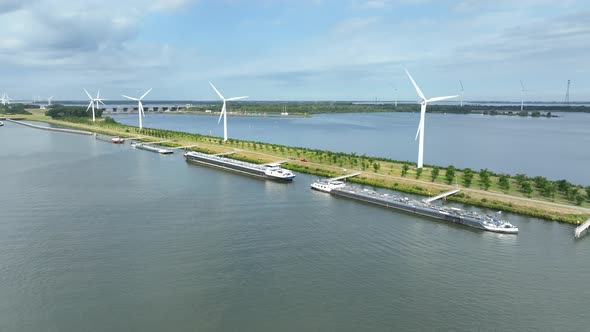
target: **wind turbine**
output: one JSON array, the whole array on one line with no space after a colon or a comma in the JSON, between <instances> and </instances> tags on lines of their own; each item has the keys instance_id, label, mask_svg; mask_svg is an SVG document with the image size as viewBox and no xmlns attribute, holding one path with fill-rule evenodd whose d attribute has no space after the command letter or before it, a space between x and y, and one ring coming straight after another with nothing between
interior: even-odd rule
<instances>
[{"instance_id":1,"label":"wind turbine","mask_svg":"<svg viewBox=\"0 0 590 332\"><path fill-rule=\"evenodd\" d=\"M85 88L84 89L84 90L87 95L89 99L89 104L87 108L87 112L91 107L92 109L92 117L94 123L95 121L95 100L97 105L96 107L98 110L98 103L97 99L93 98ZM98 99L98 94L97 97Z\"/></svg>"},{"instance_id":2,"label":"wind turbine","mask_svg":"<svg viewBox=\"0 0 590 332\"><path fill-rule=\"evenodd\" d=\"M51 100L53 97L54 96L50 96L48 99L48 105L46 106L51 106Z\"/></svg>"},{"instance_id":3,"label":"wind turbine","mask_svg":"<svg viewBox=\"0 0 590 332\"><path fill-rule=\"evenodd\" d=\"M459 80L460 85L461 89L460 90L461 94L460 107L463 107L463 94L464 90L463 85L461 80Z\"/></svg>"},{"instance_id":4,"label":"wind turbine","mask_svg":"<svg viewBox=\"0 0 590 332\"><path fill-rule=\"evenodd\" d=\"M522 86L521 95L521 111L523 111L524 103L524 92L526 91L522 80L520 80L521 88Z\"/></svg>"},{"instance_id":5,"label":"wind turbine","mask_svg":"<svg viewBox=\"0 0 590 332\"><path fill-rule=\"evenodd\" d=\"M97 97L95 98L94 99L94 100L96 104L96 109L100 108L99 107L99 103L106 107L106 106L103 102L103 100L107 100L108 99L104 99L100 98L100 88L97 93Z\"/></svg>"},{"instance_id":6,"label":"wind turbine","mask_svg":"<svg viewBox=\"0 0 590 332\"><path fill-rule=\"evenodd\" d=\"M440 101L452 98L458 97L458 95L451 96L435 97L428 99L426 98L406 68L405 70L421 100L419 103L421 106L420 122L418 128L415 139L419 139L419 147L417 168L423 168L423 155L424 133L425 115L427 104L433 102Z\"/></svg>"},{"instance_id":7,"label":"wind turbine","mask_svg":"<svg viewBox=\"0 0 590 332\"><path fill-rule=\"evenodd\" d=\"M394 88L394 99L395 97L394 102L395 107L397 107L397 93L398 89L396 88Z\"/></svg>"},{"instance_id":8,"label":"wind turbine","mask_svg":"<svg viewBox=\"0 0 590 332\"><path fill-rule=\"evenodd\" d=\"M133 100L138 102L138 110L139 124L139 128L141 131L142 127L142 116L145 117L145 115L142 102L141 101L152 89L151 87L149 90L144 93L141 97L137 98L130 97L125 95L121 95L124 97L128 99Z\"/></svg>"},{"instance_id":9,"label":"wind turbine","mask_svg":"<svg viewBox=\"0 0 590 332\"><path fill-rule=\"evenodd\" d=\"M219 97L223 100L223 104L218 123L218 125L220 121L223 116L224 122L224 142L227 141L227 117L226 102L229 101L233 101L248 98L248 96L233 97L229 98L224 98L223 96L215 87L210 81L209 83Z\"/></svg>"},{"instance_id":10,"label":"wind turbine","mask_svg":"<svg viewBox=\"0 0 590 332\"><path fill-rule=\"evenodd\" d=\"M2 99L2 101L3 105L10 104L10 100L11 101L13 100L5 93L4 92Z\"/></svg>"}]
</instances>

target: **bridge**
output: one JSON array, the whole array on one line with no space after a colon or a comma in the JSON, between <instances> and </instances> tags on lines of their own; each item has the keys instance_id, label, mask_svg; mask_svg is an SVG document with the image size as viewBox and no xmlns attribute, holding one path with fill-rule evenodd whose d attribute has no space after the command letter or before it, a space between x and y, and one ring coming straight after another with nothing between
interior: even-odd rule
<instances>
[{"instance_id":1,"label":"bridge","mask_svg":"<svg viewBox=\"0 0 590 332\"><path fill-rule=\"evenodd\" d=\"M447 197L460 191L459 187L450 191L442 193L436 196L435 196L422 200L426 203L430 203L434 201L439 199L443 199Z\"/></svg>"},{"instance_id":2,"label":"bridge","mask_svg":"<svg viewBox=\"0 0 590 332\"><path fill-rule=\"evenodd\" d=\"M328 181L335 181L344 179L360 175L363 172L355 172L357 173L353 173L344 175L341 176L328 179Z\"/></svg>"},{"instance_id":3,"label":"bridge","mask_svg":"<svg viewBox=\"0 0 590 332\"><path fill-rule=\"evenodd\" d=\"M215 154L213 155L217 156L221 156L230 155L236 153L236 151L230 151L228 152L221 153Z\"/></svg>"},{"instance_id":4,"label":"bridge","mask_svg":"<svg viewBox=\"0 0 590 332\"><path fill-rule=\"evenodd\" d=\"M199 146L197 145L199 144L193 144L195 145L182 146L178 147L173 147L169 149L175 150L180 149L189 149L195 147Z\"/></svg>"},{"instance_id":5,"label":"bridge","mask_svg":"<svg viewBox=\"0 0 590 332\"><path fill-rule=\"evenodd\" d=\"M143 144L150 145L154 145L164 143L171 142L175 140L163 140L165 141L151 142L143 142Z\"/></svg>"},{"instance_id":6,"label":"bridge","mask_svg":"<svg viewBox=\"0 0 590 332\"><path fill-rule=\"evenodd\" d=\"M590 226L590 219L589 219L575 229L574 236L577 240L578 239L582 237L587 233L588 229Z\"/></svg>"}]
</instances>

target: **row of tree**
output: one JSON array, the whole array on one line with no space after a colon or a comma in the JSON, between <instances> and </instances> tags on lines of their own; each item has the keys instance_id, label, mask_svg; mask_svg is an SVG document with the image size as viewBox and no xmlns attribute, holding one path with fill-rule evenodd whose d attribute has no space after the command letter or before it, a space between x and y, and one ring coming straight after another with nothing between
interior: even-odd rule
<instances>
[{"instance_id":1,"label":"row of tree","mask_svg":"<svg viewBox=\"0 0 590 332\"><path fill-rule=\"evenodd\" d=\"M92 111L88 110L87 111L87 107L79 106L67 106L57 104L50 106L50 109L45 112L46 115L55 118L92 118ZM95 109L95 116L98 118L102 116L103 110L99 109Z\"/></svg>"},{"instance_id":2,"label":"row of tree","mask_svg":"<svg viewBox=\"0 0 590 332\"><path fill-rule=\"evenodd\" d=\"M329 102L287 102L283 103L271 102L239 102L231 105L231 111L249 113L281 113L286 109L288 113L304 114L327 113L368 112L418 112L420 107L416 104L399 104L396 106L391 103L384 104L376 103ZM429 105L428 111L431 113L441 113L464 114L476 113L490 115L508 115L529 116L538 117L542 116L551 117L551 112L590 112L590 107L586 106L572 106L556 105L552 106L538 105L527 105L527 110L520 111L520 105L465 105L462 107L459 105L435 105ZM191 106L190 110L201 111L205 111L211 109L215 105L205 104L199 104Z\"/></svg>"},{"instance_id":3,"label":"row of tree","mask_svg":"<svg viewBox=\"0 0 590 332\"><path fill-rule=\"evenodd\" d=\"M20 104L22 103L18 103L16 104L12 104L0 105L0 114L31 114L30 112L25 109L30 108L31 108L30 105Z\"/></svg>"},{"instance_id":4,"label":"row of tree","mask_svg":"<svg viewBox=\"0 0 590 332\"><path fill-rule=\"evenodd\" d=\"M415 169L415 164L411 162L394 160L386 158L372 157L350 153L336 152L298 147L293 147L256 141L236 140L230 139L225 143L218 137L168 130L147 128L143 128L140 133L147 135L164 139L175 139L185 141L207 141L211 143L223 144L247 149L269 151L286 156L304 157L310 161L335 165L342 167L359 168L364 171L371 170L376 173L382 172L382 163L390 163L389 175L395 170L396 165L401 164L401 176L406 177L412 168L417 179L421 179L424 169ZM427 166L426 170L430 170L430 180L434 182L440 179L441 171L445 172L442 179L447 184L460 181L463 186L468 188L472 186L477 175L479 187L484 190L489 190L495 182L503 192L508 193L512 187L512 182L516 185L519 191L527 196L531 196L535 189L545 197L554 199L557 193L561 193L568 200L580 204L586 199L590 200L590 186L584 188L570 183L566 180L552 181L540 176L532 178L519 174L512 176L505 174L497 174L487 169L482 169L477 172L469 168L459 169L451 165L445 168L436 166ZM119 124L109 117L101 125L110 126L127 127ZM137 133L140 129L134 128Z\"/></svg>"}]
</instances>

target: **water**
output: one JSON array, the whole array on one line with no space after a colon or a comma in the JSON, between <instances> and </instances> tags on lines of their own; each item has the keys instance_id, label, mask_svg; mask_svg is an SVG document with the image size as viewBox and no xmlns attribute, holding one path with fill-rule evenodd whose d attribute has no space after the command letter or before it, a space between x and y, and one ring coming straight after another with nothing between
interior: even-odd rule
<instances>
[{"instance_id":1,"label":"water","mask_svg":"<svg viewBox=\"0 0 590 332\"><path fill-rule=\"evenodd\" d=\"M179 154L166 156L100 141L84 136L42 131L9 123L0 130L0 211L0 331L306 331L411 330L587 330L587 314L590 239L573 241L573 226L508 214L504 216L520 228L519 236L483 232L368 205L310 190L309 185L316 177L300 174L293 183L278 183L186 163Z\"/></svg>"},{"instance_id":2,"label":"water","mask_svg":"<svg viewBox=\"0 0 590 332\"><path fill-rule=\"evenodd\" d=\"M531 118L500 116L437 114L427 114L426 121L424 163L443 166L452 164L461 168L469 167L478 170L484 168L497 172L513 174L523 173L532 176L541 175L553 180L564 179L579 184L590 185L588 170L590 163L590 152L585 147L590 146L590 114L561 113L559 118ZM228 117L228 137L280 144L362 154L416 162L418 146L415 138L419 117L418 113L356 113L352 114L327 114L315 115L311 118L280 118ZM149 114L144 119L144 126L149 127L223 136L223 126L217 124L218 116L179 115L173 114ZM118 122L137 126L137 114L114 115Z\"/></svg>"}]
</instances>

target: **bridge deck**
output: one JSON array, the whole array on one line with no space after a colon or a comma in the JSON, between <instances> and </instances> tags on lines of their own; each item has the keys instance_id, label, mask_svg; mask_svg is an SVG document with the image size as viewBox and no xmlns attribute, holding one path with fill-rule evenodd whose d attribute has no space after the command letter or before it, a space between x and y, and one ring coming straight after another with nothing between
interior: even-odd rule
<instances>
[{"instance_id":1,"label":"bridge deck","mask_svg":"<svg viewBox=\"0 0 590 332\"><path fill-rule=\"evenodd\" d=\"M197 144L193 145L185 146L175 147L169 148L173 150L180 149L189 149L195 147L196 147L199 145Z\"/></svg>"},{"instance_id":2,"label":"bridge deck","mask_svg":"<svg viewBox=\"0 0 590 332\"><path fill-rule=\"evenodd\" d=\"M344 175L337 177L331 178L327 181L335 181L344 179L360 175L361 174L363 174L360 172L356 172L358 173L353 173Z\"/></svg>"},{"instance_id":3,"label":"bridge deck","mask_svg":"<svg viewBox=\"0 0 590 332\"><path fill-rule=\"evenodd\" d=\"M215 154L214 155L218 156L222 156L234 154L237 152L235 151L229 151L231 152L227 152Z\"/></svg>"},{"instance_id":4,"label":"bridge deck","mask_svg":"<svg viewBox=\"0 0 590 332\"><path fill-rule=\"evenodd\" d=\"M590 225L590 219L589 219L575 229L575 233L574 234L575 238L580 238L586 234Z\"/></svg>"},{"instance_id":5,"label":"bridge deck","mask_svg":"<svg viewBox=\"0 0 590 332\"><path fill-rule=\"evenodd\" d=\"M447 192L440 194L436 196L425 199L423 201L427 203L430 203L436 200L441 199L456 193L460 191L460 189L458 188Z\"/></svg>"}]
</instances>

